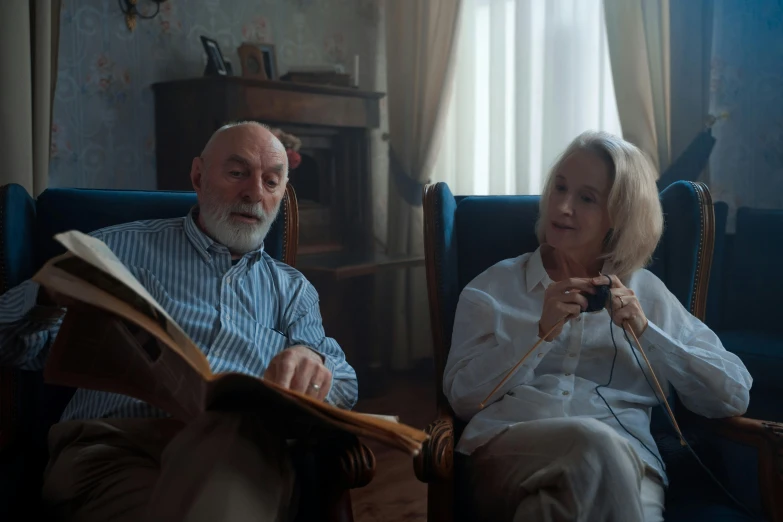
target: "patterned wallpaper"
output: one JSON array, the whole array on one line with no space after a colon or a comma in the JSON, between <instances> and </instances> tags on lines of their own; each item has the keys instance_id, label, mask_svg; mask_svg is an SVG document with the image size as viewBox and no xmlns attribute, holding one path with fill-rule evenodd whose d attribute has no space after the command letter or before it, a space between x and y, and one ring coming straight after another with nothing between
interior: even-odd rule
<instances>
[{"instance_id":1,"label":"patterned wallpaper","mask_svg":"<svg viewBox=\"0 0 783 522\"><path fill-rule=\"evenodd\" d=\"M714 8L713 51L711 87L711 113L728 112L728 118L717 122L713 129L717 142L710 160L710 187L714 199L729 202L732 217L729 226L733 230L733 209L744 206L763 208L783 208L783 0L715 0Z\"/></svg>"},{"instance_id":2,"label":"patterned wallpaper","mask_svg":"<svg viewBox=\"0 0 783 522\"><path fill-rule=\"evenodd\" d=\"M199 35L205 35L216 40L237 74L242 72L235 49L244 41L274 43L279 69L284 74L289 67L341 64L350 72L355 54L360 56L360 89L375 90L378 77L375 68L380 11L379 0L167 0L154 20L138 20L135 32L128 31L116 0L63 0L59 50L58 74L54 105L50 186L137 189L155 189L154 99L150 84L157 82L202 75L206 61ZM155 5L149 0L138 0L141 13L152 13Z\"/></svg>"}]
</instances>

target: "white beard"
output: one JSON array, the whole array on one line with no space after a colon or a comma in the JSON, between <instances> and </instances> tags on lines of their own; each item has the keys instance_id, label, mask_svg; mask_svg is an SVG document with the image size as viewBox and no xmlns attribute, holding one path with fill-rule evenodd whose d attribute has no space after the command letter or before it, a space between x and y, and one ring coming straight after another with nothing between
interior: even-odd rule
<instances>
[{"instance_id":1,"label":"white beard","mask_svg":"<svg viewBox=\"0 0 783 522\"><path fill-rule=\"evenodd\" d=\"M280 201L272 212L266 213L260 203L254 205L239 203L227 205L213 197L206 196L209 191L205 191L205 197L199 208L200 214L207 232L214 240L228 248L232 253L243 254L260 248L266 235L277 216L280 206ZM239 213L251 215L259 219L258 223L246 223L237 221L231 218L231 213Z\"/></svg>"}]
</instances>

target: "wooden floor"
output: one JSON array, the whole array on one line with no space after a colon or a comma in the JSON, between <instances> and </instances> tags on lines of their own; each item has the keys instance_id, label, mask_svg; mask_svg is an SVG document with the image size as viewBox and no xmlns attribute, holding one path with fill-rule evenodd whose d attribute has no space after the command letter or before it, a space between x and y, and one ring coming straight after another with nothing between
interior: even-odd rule
<instances>
[{"instance_id":1,"label":"wooden floor","mask_svg":"<svg viewBox=\"0 0 783 522\"><path fill-rule=\"evenodd\" d=\"M367 487L351 491L355 522L426 521L426 485L419 482L414 475L411 457L401 452L376 443L365 441L375 454L377 462L375 478ZM399 375L391 377L389 381L389 392L378 398L360 399L355 408L356 411L399 416L401 422L423 429L435 419L435 392L430 373L423 375Z\"/></svg>"}]
</instances>

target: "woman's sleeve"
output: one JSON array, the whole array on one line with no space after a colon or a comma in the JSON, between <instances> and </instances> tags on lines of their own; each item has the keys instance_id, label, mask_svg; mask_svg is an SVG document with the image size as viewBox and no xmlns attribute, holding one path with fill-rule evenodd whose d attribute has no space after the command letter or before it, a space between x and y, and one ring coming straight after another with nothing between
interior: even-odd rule
<instances>
[{"instance_id":1,"label":"woman's sleeve","mask_svg":"<svg viewBox=\"0 0 783 522\"><path fill-rule=\"evenodd\" d=\"M747 410L752 379L745 366L738 356L726 350L717 335L698 319L689 313L656 277L655 291L658 295L652 306L653 310L648 315L648 326L639 340L653 365L664 373L663 377L675 388L683 404L694 413L711 418L717 418L741 415Z\"/></svg>"},{"instance_id":2,"label":"woman's sleeve","mask_svg":"<svg viewBox=\"0 0 783 522\"><path fill-rule=\"evenodd\" d=\"M468 286L462 292L457 307L450 351L444 375L444 393L455 412L460 418L467 421L481 409L480 404L508 372L538 339L538 322L541 309L516 310L514 336L507 335L504 321L506 304L496 299L486 291L474 286ZM530 381L534 376L534 371L543 358L550 350L554 343L542 342L535 352L531 353L515 373L493 396L489 403L499 400L512 388ZM521 312L521 320L517 320Z\"/></svg>"}]
</instances>

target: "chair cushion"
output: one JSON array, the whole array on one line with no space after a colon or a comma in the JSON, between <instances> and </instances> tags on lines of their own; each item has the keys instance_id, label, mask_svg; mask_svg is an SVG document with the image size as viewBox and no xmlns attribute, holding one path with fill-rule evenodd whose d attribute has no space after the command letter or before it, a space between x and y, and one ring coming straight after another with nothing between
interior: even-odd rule
<instances>
[{"instance_id":1,"label":"chair cushion","mask_svg":"<svg viewBox=\"0 0 783 522\"><path fill-rule=\"evenodd\" d=\"M721 322L722 329L745 330L783 331L783 321L779 320L777 303L783 291L783 281L775 275L779 272L780 261L783 257L783 243L779 240L783 235L783 210L772 210L741 208L737 211L736 228L732 250L730 273L723 274L728 278Z\"/></svg>"}]
</instances>

